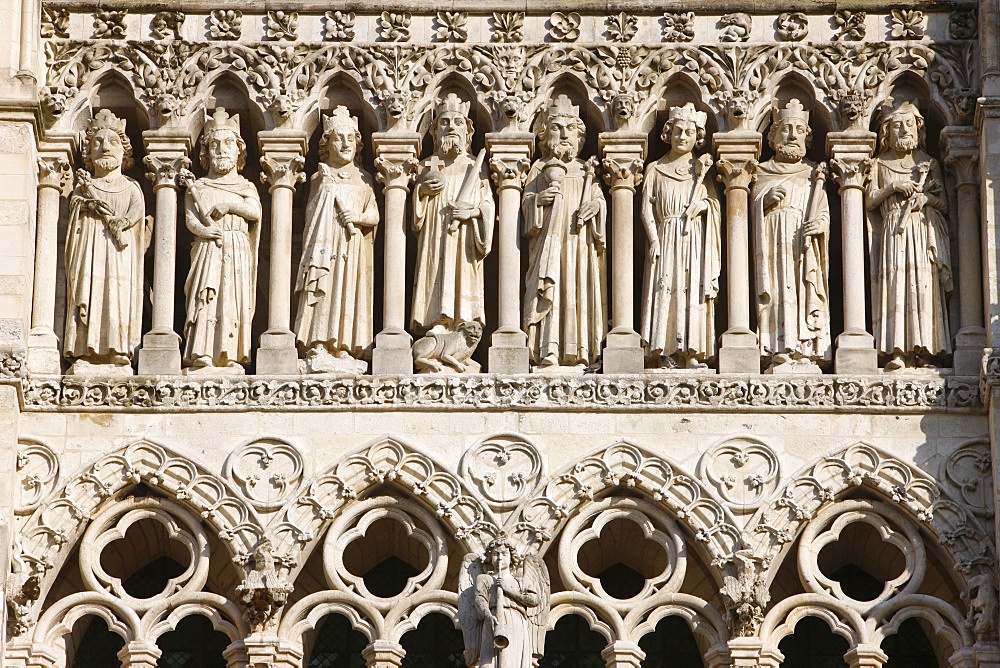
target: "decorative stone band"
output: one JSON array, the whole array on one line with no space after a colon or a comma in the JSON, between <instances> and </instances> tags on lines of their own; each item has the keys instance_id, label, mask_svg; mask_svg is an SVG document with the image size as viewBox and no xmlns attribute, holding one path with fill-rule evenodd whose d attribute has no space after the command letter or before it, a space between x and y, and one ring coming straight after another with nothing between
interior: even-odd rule
<instances>
[{"instance_id":1,"label":"decorative stone band","mask_svg":"<svg viewBox=\"0 0 1000 668\"><path fill-rule=\"evenodd\" d=\"M984 412L978 377L950 376L863 377L829 376L808 379L664 374L583 376L485 375L456 377L428 376L347 377L323 379L296 377L205 378L201 379L138 377L123 379L31 376L21 382L25 411L83 411L106 410L209 411L355 409L359 408L505 410L549 410L686 411L779 411L828 412L846 408L866 412L923 412L927 411Z\"/></svg>"}]
</instances>

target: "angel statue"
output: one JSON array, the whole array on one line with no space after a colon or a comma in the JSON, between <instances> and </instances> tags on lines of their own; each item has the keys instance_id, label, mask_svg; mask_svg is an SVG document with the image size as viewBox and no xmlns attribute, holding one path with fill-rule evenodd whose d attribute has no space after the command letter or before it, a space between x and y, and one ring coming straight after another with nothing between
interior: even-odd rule
<instances>
[{"instance_id":1,"label":"angel statue","mask_svg":"<svg viewBox=\"0 0 1000 668\"><path fill-rule=\"evenodd\" d=\"M459 615L464 637L466 662L468 666L500 668L531 668L544 651L545 622L549 609L549 579L547 569L541 558L531 553L522 557L515 555L507 538L501 535L488 545L484 556L470 554L464 558L460 574Z\"/></svg>"}]
</instances>

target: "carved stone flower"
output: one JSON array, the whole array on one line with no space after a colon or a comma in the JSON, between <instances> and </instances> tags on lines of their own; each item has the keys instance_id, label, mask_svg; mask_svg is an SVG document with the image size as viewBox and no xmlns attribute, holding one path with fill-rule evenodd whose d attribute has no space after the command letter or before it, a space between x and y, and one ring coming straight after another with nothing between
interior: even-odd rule
<instances>
[{"instance_id":1,"label":"carved stone flower","mask_svg":"<svg viewBox=\"0 0 1000 668\"><path fill-rule=\"evenodd\" d=\"M298 18L298 12L272 11L268 11L266 21L266 35L268 39L281 40L293 40L297 39Z\"/></svg>"},{"instance_id":2,"label":"carved stone flower","mask_svg":"<svg viewBox=\"0 0 1000 668\"><path fill-rule=\"evenodd\" d=\"M180 30L186 17L184 13L179 11L160 11L155 14L151 22L151 34L156 39L181 39Z\"/></svg>"},{"instance_id":3,"label":"carved stone flower","mask_svg":"<svg viewBox=\"0 0 1000 668\"><path fill-rule=\"evenodd\" d=\"M925 32L923 11L917 10L905 10L893 9L889 18L891 26L890 31L890 38L907 40L914 39L921 39Z\"/></svg>"},{"instance_id":4,"label":"carved stone flower","mask_svg":"<svg viewBox=\"0 0 1000 668\"><path fill-rule=\"evenodd\" d=\"M775 23L777 38L784 41L802 41L808 34L808 20L804 13L800 12L787 12L779 15Z\"/></svg>"},{"instance_id":5,"label":"carved stone flower","mask_svg":"<svg viewBox=\"0 0 1000 668\"><path fill-rule=\"evenodd\" d=\"M106 11L96 11L94 23L94 39L124 39L126 32L126 28L124 23L127 10L104 10Z\"/></svg>"},{"instance_id":6,"label":"carved stone flower","mask_svg":"<svg viewBox=\"0 0 1000 668\"><path fill-rule=\"evenodd\" d=\"M491 20L491 41L503 43L521 42L523 39L523 34L524 12L493 12Z\"/></svg>"},{"instance_id":7,"label":"carved stone flower","mask_svg":"<svg viewBox=\"0 0 1000 668\"><path fill-rule=\"evenodd\" d=\"M663 20L663 40L669 42L691 42L694 38L694 12L681 12L671 13L664 13Z\"/></svg>"},{"instance_id":8,"label":"carved stone flower","mask_svg":"<svg viewBox=\"0 0 1000 668\"><path fill-rule=\"evenodd\" d=\"M582 20L581 15L576 12L554 12L550 15L549 22L549 35L553 40L561 42L569 42L576 41L580 36L580 27Z\"/></svg>"},{"instance_id":9,"label":"carved stone flower","mask_svg":"<svg viewBox=\"0 0 1000 668\"><path fill-rule=\"evenodd\" d=\"M229 40L236 40L240 38L242 30L242 11L238 10L213 10L209 18L209 31L212 39Z\"/></svg>"},{"instance_id":10,"label":"carved stone flower","mask_svg":"<svg viewBox=\"0 0 1000 668\"><path fill-rule=\"evenodd\" d=\"M435 32L435 37L438 41L447 42L465 42L468 37L468 30L467 26L468 16L466 12L461 12L437 11L435 18L436 29Z\"/></svg>"},{"instance_id":11,"label":"carved stone flower","mask_svg":"<svg viewBox=\"0 0 1000 668\"><path fill-rule=\"evenodd\" d=\"M334 41L352 41L355 36L355 29L356 15L354 12L342 11L325 11L325 33L326 39Z\"/></svg>"},{"instance_id":12,"label":"carved stone flower","mask_svg":"<svg viewBox=\"0 0 1000 668\"><path fill-rule=\"evenodd\" d=\"M410 12L391 12L383 11L380 16L377 23L377 29L380 37L383 41L398 42L405 42L410 40L410 26L412 19Z\"/></svg>"},{"instance_id":13,"label":"carved stone flower","mask_svg":"<svg viewBox=\"0 0 1000 668\"><path fill-rule=\"evenodd\" d=\"M59 8L53 8L43 5L41 18L40 35L43 38L49 38L53 37L62 38L69 38L69 21L70 15L68 10Z\"/></svg>"},{"instance_id":14,"label":"carved stone flower","mask_svg":"<svg viewBox=\"0 0 1000 668\"><path fill-rule=\"evenodd\" d=\"M976 13L971 10L955 10L950 13L949 18L949 35L951 39L961 40L976 39L978 30Z\"/></svg>"},{"instance_id":15,"label":"carved stone flower","mask_svg":"<svg viewBox=\"0 0 1000 668\"><path fill-rule=\"evenodd\" d=\"M723 15L719 20L720 32L719 40L723 42L744 42L748 40L752 29L752 19L748 14L740 12Z\"/></svg>"},{"instance_id":16,"label":"carved stone flower","mask_svg":"<svg viewBox=\"0 0 1000 668\"><path fill-rule=\"evenodd\" d=\"M837 41L858 40L864 39L866 32L866 28L865 24L866 16L866 12L853 12L846 10L837 10L832 18L837 31L833 36L833 40Z\"/></svg>"},{"instance_id":17,"label":"carved stone flower","mask_svg":"<svg viewBox=\"0 0 1000 668\"><path fill-rule=\"evenodd\" d=\"M636 35L638 31L638 18L634 15L628 14L623 12L616 15L609 16L606 20L608 37L613 42L627 42L633 39Z\"/></svg>"}]
</instances>

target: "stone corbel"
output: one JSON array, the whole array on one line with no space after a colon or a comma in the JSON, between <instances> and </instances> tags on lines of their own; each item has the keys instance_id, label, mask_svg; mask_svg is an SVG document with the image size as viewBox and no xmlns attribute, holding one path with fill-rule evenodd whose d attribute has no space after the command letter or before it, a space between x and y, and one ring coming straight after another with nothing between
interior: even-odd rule
<instances>
[{"instance_id":1,"label":"stone corbel","mask_svg":"<svg viewBox=\"0 0 1000 668\"><path fill-rule=\"evenodd\" d=\"M157 668L157 662L162 653L160 649L154 642L140 641L131 641L120 650L117 655L121 663L122 668Z\"/></svg>"},{"instance_id":2,"label":"stone corbel","mask_svg":"<svg viewBox=\"0 0 1000 668\"><path fill-rule=\"evenodd\" d=\"M606 181L611 191L611 217L612 283L611 287L612 329L607 336L603 357L603 373L641 373L644 366L644 356L639 335L634 328L634 198L636 189L642 181L647 142L645 133L620 131L600 134L599 141Z\"/></svg>"},{"instance_id":3,"label":"stone corbel","mask_svg":"<svg viewBox=\"0 0 1000 668\"><path fill-rule=\"evenodd\" d=\"M975 129L970 126L948 126L941 131L943 159L955 180L957 193L958 275L960 310L960 328L955 337L954 373L958 375L977 375L986 343L984 317L982 276L987 275L983 270L980 221L979 216L980 201L979 188L979 140Z\"/></svg>"},{"instance_id":4,"label":"stone corbel","mask_svg":"<svg viewBox=\"0 0 1000 668\"><path fill-rule=\"evenodd\" d=\"M718 356L718 373L760 373L760 355L756 333L750 330L750 272L748 262L749 236L749 202L750 188L763 138L759 132L739 129L717 134L712 138L717 157L718 180L725 186L726 204L728 295L728 329L722 336Z\"/></svg>"},{"instance_id":5,"label":"stone corbel","mask_svg":"<svg viewBox=\"0 0 1000 668\"><path fill-rule=\"evenodd\" d=\"M850 668L880 668L888 660L888 656L877 645L860 644L848 650L844 657Z\"/></svg>"},{"instance_id":6,"label":"stone corbel","mask_svg":"<svg viewBox=\"0 0 1000 668\"><path fill-rule=\"evenodd\" d=\"M529 355L526 335L521 328L519 285L522 275L519 226L520 201L535 145L535 136L530 133L507 132L487 134L486 141L490 159L490 169L499 194L499 221L498 250L500 267L498 286L498 327L492 336L489 352L488 370L493 373L517 374L529 372Z\"/></svg>"},{"instance_id":7,"label":"stone corbel","mask_svg":"<svg viewBox=\"0 0 1000 668\"><path fill-rule=\"evenodd\" d=\"M405 277L406 238L405 227L409 187L416 173L417 161L421 138L418 133L394 132L390 133L376 133L373 137L373 144L376 154L377 179L384 184L385 205L383 266L384 270L383 329L377 334L372 359L372 374L410 374L414 371L411 350L412 339L405 329Z\"/></svg>"},{"instance_id":8,"label":"stone corbel","mask_svg":"<svg viewBox=\"0 0 1000 668\"><path fill-rule=\"evenodd\" d=\"M58 248L58 225L61 197L68 194L72 181L73 154L76 142L73 136L48 136L39 146L37 162L38 170L36 235L34 261L35 270L33 279L31 321L27 344L27 367L30 372L41 374L59 374L61 357L59 349L59 340L54 331Z\"/></svg>"},{"instance_id":9,"label":"stone corbel","mask_svg":"<svg viewBox=\"0 0 1000 668\"><path fill-rule=\"evenodd\" d=\"M144 375L167 375L181 373L180 336L173 330L174 314L174 296L176 280L178 189L190 163L189 155L193 141L187 132L167 129L143 132L143 138L147 154L143 161L147 169L146 177L152 182L156 200L154 231L154 265L152 330L144 335L139 353L139 374Z\"/></svg>"},{"instance_id":10,"label":"stone corbel","mask_svg":"<svg viewBox=\"0 0 1000 668\"><path fill-rule=\"evenodd\" d=\"M605 662L606 668L639 668L646 656L645 652L636 644L631 642L619 640L609 645L602 651L601 655Z\"/></svg>"},{"instance_id":11,"label":"stone corbel","mask_svg":"<svg viewBox=\"0 0 1000 668\"><path fill-rule=\"evenodd\" d=\"M292 210L294 190L297 184L305 181L304 166L308 140L305 132L300 130L271 130L258 133L261 151L262 181L270 185L271 201L271 223L268 328L262 335L256 359L256 373L280 375L297 373L297 354L294 337L290 327L291 306L290 301L292 266L291 256L292 240Z\"/></svg>"},{"instance_id":12,"label":"stone corbel","mask_svg":"<svg viewBox=\"0 0 1000 668\"><path fill-rule=\"evenodd\" d=\"M864 272L856 269L863 267L866 260L864 252L864 188L875 147L876 135L869 131L857 129L830 133L827 138L827 150L832 176L838 184L841 197L842 252L844 272L843 276L844 330L837 338L834 368L838 374L872 374L878 371L874 338L867 330L866 318Z\"/></svg>"},{"instance_id":13,"label":"stone corbel","mask_svg":"<svg viewBox=\"0 0 1000 668\"><path fill-rule=\"evenodd\" d=\"M377 639L362 650L362 655L366 663L366 668L400 668L406 653L399 644L392 641L381 639Z\"/></svg>"}]
</instances>

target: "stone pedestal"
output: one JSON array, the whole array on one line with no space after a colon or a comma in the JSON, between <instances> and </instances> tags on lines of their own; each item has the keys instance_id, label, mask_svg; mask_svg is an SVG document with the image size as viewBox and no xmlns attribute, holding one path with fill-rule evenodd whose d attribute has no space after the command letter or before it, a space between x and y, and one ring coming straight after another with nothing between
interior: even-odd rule
<instances>
[{"instance_id":1,"label":"stone pedestal","mask_svg":"<svg viewBox=\"0 0 1000 668\"><path fill-rule=\"evenodd\" d=\"M873 645L866 645L862 644L852 648L845 654L845 658L850 668L880 668L888 659L887 655L877 646Z\"/></svg>"},{"instance_id":2,"label":"stone pedestal","mask_svg":"<svg viewBox=\"0 0 1000 668\"><path fill-rule=\"evenodd\" d=\"M405 655L403 648L398 644L391 641L379 639L366 647L362 650L362 655L366 662L367 668L399 668Z\"/></svg>"},{"instance_id":3,"label":"stone pedestal","mask_svg":"<svg viewBox=\"0 0 1000 668\"><path fill-rule=\"evenodd\" d=\"M117 655L121 663L122 668L157 668L157 662L162 653L158 646L154 642L136 641L132 641L124 646Z\"/></svg>"},{"instance_id":4,"label":"stone pedestal","mask_svg":"<svg viewBox=\"0 0 1000 668\"><path fill-rule=\"evenodd\" d=\"M640 668L643 660L646 656L645 652L636 644L626 641L619 640L606 647L602 652L602 657L605 661L606 668Z\"/></svg>"}]
</instances>

